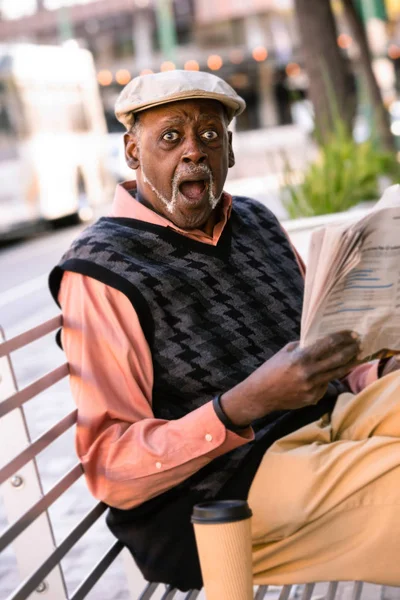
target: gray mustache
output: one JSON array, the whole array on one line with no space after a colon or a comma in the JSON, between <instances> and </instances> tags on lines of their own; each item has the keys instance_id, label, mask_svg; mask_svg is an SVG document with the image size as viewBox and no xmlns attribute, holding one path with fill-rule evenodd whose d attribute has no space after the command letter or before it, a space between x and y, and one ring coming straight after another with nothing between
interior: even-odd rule
<instances>
[{"instance_id":1,"label":"gray mustache","mask_svg":"<svg viewBox=\"0 0 400 600\"><path fill-rule=\"evenodd\" d=\"M210 180L212 177L212 173L210 168L206 165L190 165L185 169L184 173L176 173L173 179L173 183L177 183L180 179L186 176L190 176L207 175Z\"/></svg>"}]
</instances>

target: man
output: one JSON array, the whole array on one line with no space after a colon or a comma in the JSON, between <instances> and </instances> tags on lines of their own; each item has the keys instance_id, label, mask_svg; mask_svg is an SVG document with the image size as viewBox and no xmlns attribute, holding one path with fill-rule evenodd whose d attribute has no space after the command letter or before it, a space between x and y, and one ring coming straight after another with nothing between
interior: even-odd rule
<instances>
[{"instance_id":1,"label":"man","mask_svg":"<svg viewBox=\"0 0 400 600\"><path fill-rule=\"evenodd\" d=\"M146 578L169 583L183 590L202 585L190 517L193 505L205 499L248 498L253 511L254 573L256 582L286 582L345 577L398 578L394 542L376 557L372 540L374 568L365 568L371 530L354 549L352 527L363 533L366 519L382 518L382 493L388 514L399 499L392 486L400 456L394 397L398 398L399 380L396 372L377 382L378 367L383 375L397 367L393 361L355 368L360 344L356 333L343 332L323 338L309 348L300 349L298 342L303 289L302 265L273 214L248 198L231 198L223 189L228 169L235 163L228 123L246 107L243 100L223 80L207 73L176 71L135 78L121 93L115 114L126 126L125 143L127 164L136 172L136 181L118 185L110 217L101 219L81 234L53 271L49 280L53 296L60 302L65 320L61 339L70 365L72 391L78 407L77 448L91 493L111 506L107 524L131 551ZM365 491L369 513L360 509L349 521L350 507L358 506ZM382 535L394 530L394 518L388 519ZM346 377L352 392L362 392L354 396L340 380ZM352 569L342 569L344 556ZM381 426L384 433L372 438Z\"/></svg>"}]
</instances>

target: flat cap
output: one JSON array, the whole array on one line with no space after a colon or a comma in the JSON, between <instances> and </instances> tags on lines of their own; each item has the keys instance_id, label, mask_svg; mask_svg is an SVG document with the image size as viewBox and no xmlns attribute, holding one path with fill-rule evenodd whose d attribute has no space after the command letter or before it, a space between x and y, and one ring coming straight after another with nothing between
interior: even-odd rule
<instances>
[{"instance_id":1,"label":"flat cap","mask_svg":"<svg viewBox=\"0 0 400 600\"><path fill-rule=\"evenodd\" d=\"M147 109L172 102L189 99L210 99L219 101L224 105L228 115L229 121L235 116L243 112L246 106L245 102L233 89L229 84L222 79L210 73L195 71L175 70L139 76L131 80L120 93L115 106L115 113L118 120L125 125L128 131L134 123L134 114Z\"/></svg>"}]
</instances>

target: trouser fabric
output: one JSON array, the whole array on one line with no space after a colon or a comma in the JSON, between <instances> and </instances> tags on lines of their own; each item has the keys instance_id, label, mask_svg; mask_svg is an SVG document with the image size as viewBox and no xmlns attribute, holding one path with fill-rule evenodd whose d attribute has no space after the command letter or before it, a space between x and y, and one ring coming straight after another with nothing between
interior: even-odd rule
<instances>
[{"instance_id":1,"label":"trouser fabric","mask_svg":"<svg viewBox=\"0 0 400 600\"><path fill-rule=\"evenodd\" d=\"M265 454L250 488L248 500L253 512L252 526L254 582L261 584L284 584L339 580L359 580L388 585L400 585L400 372L395 372L370 385L359 394L344 393L340 395L332 412L275 442Z\"/></svg>"}]
</instances>

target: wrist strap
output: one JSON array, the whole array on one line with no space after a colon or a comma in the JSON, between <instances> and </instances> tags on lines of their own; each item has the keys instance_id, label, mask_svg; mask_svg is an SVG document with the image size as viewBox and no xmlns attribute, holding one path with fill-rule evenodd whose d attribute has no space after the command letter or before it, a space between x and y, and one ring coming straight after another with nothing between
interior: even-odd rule
<instances>
[{"instance_id":1,"label":"wrist strap","mask_svg":"<svg viewBox=\"0 0 400 600\"><path fill-rule=\"evenodd\" d=\"M242 426L238 426L233 423L227 416L224 412L220 402L222 394L222 392L213 398L213 407L216 414L219 419L227 429L235 433L240 433L247 429L250 425Z\"/></svg>"}]
</instances>

